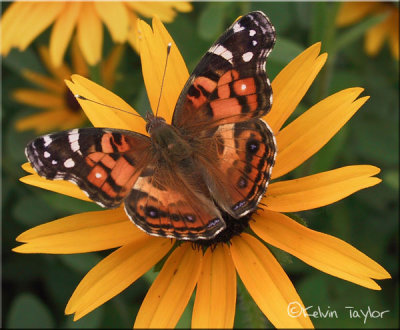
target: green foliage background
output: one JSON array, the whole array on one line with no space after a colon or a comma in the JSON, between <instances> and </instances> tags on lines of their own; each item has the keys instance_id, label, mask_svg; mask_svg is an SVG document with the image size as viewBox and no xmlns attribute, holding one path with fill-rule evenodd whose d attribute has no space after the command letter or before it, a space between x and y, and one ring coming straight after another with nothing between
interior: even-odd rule
<instances>
[{"instance_id":1,"label":"green foliage background","mask_svg":"<svg viewBox=\"0 0 400 330\"><path fill-rule=\"evenodd\" d=\"M283 265L306 306L315 306L310 310L337 311L339 318L311 318L316 327L395 328L399 326L398 267L398 199L399 187L398 164L399 138L399 63L392 58L387 44L376 58L370 58L363 52L363 31L381 18L369 18L349 28L338 29L333 25L339 3L235 2L196 2L191 13L178 15L174 22L166 25L177 44L191 70L216 38L239 16L253 10L262 10L269 16L277 31L277 44L266 65L271 79L292 59L303 50L315 42L322 41L322 48L329 53L328 61L295 113L295 117L325 97L348 87L361 86L371 98L340 132L316 155L286 177L293 178L354 164L372 164L383 169L379 175L384 181L379 185L359 192L335 204L299 214L307 223L310 228L336 236L348 242L378 262L392 275L392 279L379 282L383 291L373 291L327 275L276 249L271 249ZM23 147L35 136L33 132L17 133L14 127L15 120L35 111L12 100L12 90L29 85L20 75L21 68L27 67L40 72L46 72L38 57L37 48L38 44L48 44L49 31L45 31L24 53L14 51L2 61L2 179L2 326L10 328L112 328L131 327L142 300L156 273L151 271L119 295L76 323L71 316L64 316L64 308L75 287L87 272L109 252L75 255L27 255L14 253L10 250L18 244L14 241L18 234L34 226L68 215L98 208L91 204L25 185L17 180L25 174L19 166L26 161ZM140 59L128 45L118 72L118 80L114 91L144 114L149 108L141 76ZM271 327L247 293L240 281L235 327ZM351 305L356 310L389 311L381 318L369 319L350 318L348 309ZM178 327L189 327L194 297L180 320ZM105 54L112 48L111 40L106 29Z\"/></svg>"}]
</instances>

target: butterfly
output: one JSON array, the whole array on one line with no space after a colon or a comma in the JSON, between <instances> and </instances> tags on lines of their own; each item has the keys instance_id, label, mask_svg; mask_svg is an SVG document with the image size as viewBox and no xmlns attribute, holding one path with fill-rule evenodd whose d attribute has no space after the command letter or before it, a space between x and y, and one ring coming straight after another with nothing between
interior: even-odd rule
<instances>
[{"instance_id":1,"label":"butterfly","mask_svg":"<svg viewBox=\"0 0 400 330\"><path fill-rule=\"evenodd\" d=\"M128 217L141 229L151 235L187 240L210 240L227 227L223 215L224 211L236 220L255 210L267 188L276 155L276 141L273 133L262 117L270 110L272 102L272 88L265 70L266 59L275 44L275 29L265 14L257 10L242 16L227 29L205 54L187 81L177 101L170 125L163 118L148 114L146 118L149 137L132 131L107 128L83 128L49 134L37 138L28 144L25 151L29 162L39 175L49 180L67 180L76 184L95 202L105 208L117 208L123 203Z\"/></svg>"}]
</instances>

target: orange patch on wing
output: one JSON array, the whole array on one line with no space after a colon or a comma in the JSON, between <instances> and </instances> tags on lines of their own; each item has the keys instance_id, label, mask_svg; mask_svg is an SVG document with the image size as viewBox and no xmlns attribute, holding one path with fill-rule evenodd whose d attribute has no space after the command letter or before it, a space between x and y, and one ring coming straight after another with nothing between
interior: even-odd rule
<instances>
[{"instance_id":1,"label":"orange patch on wing","mask_svg":"<svg viewBox=\"0 0 400 330\"><path fill-rule=\"evenodd\" d=\"M207 100L207 96L205 96L202 90L203 89L208 92L210 93L215 89L217 84L215 82L208 78L204 77L199 77L195 79L193 83L193 87L198 91L200 95L196 97L197 96L190 96L188 95L187 97L192 103L195 108L198 108L202 106Z\"/></svg>"},{"instance_id":2,"label":"orange patch on wing","mask_svg":"<svg viewBox=\"0 0 400 330\"><path fill-rule=\"evenodd\" d=\"M101 160L101 163L106 166L106 167L111 169L112 168L116 165L116 161L110 156L109 155L105 155Z\"/></svg>"},{"instance_id":3,"label":"orange patch on wing","mask_svg":"<svg viewBox=\"0 0 400 330\"><path fill-rule=\"evenodd\" d=\"M105 133L102 138L101 143L102 149L104 153L110 153L114 152L114 150L111 144L112 134L110 133Z\"/></svg>"},{"instance_id":4,"label":"orange patch on wing","mask_svg":"<svg viewBox=\"0 0 400 330\"><path fill-rule=\"evenodd\" d=\"M216 88L217 84L216 82L208 78L201 76L194 80L194 85L197 89L198 86L200 86L210 93Z\"/></svg>"},{"instance_id":5,"label":"orange patch on wing","mask_svg":"<svg viewBox=\"0 0 400 330\"><path fill-rule=\"evenodd\" d=\"M98 163L104 156L104 153L100 152L95 152L90 154L89 154L87 158L94 162L94 163Z\"/></svg>"},{"instance_id":6,"label":"orange patch on wing","mask_svg":"<svg viewBox=\"0 0 400 330\"><path fill-rule=\"evenodd\" d=\"M251 94L246 96L248 107L249 105L250 111L255 111L257 108L258 107L257 94Z\"/></svg>"},{"instance_id":7,"label":"orange patch on wing","mask_svg":"<svg viewBox=\"0 0 400 330\"><path fill-rule=\"evenodd\" d=\"M101 166L97 165L92 169L87 178L89 182L98 187L101 187L107 178L107 173Z\"/></svg>"},{"instance_id":8,"label":"orange patch on wing","mask_svg":"<svg viewBox=\"0 0 400 330\"><path fill-rule=\"evenodd\" d=\"M239 103L237 98L229 98L225 99L221 99L210 102L210 106L212 109L214 114L214 118L216 119L228 117L234 115L241 114L242 107Z\"/></svg>"},{"instance_id":9,"label":"orange patch on wing","mask_svg":"<svg viewBox=\"0 0 400 330\"><path fill-rule=\"evenodd\" d=\"M109 183L106 182L102 185L101 189L110 197L114 198L118 195L117 194L114 189L113 189Z\"/></svg>"},{"instance_id":10,"label":"orange patch on wing","mask_svg":"<svg viewBox=\"0 0 400 330\"><path fill-rule=\"evenodd\" d=\"M233 88L234 92L238 95L244 95L255 94L256 92L256 88L255 83L253 78L244 78L246 79L241 79L234 82L233 84Z\"/></svg>"},{"instance_id":11,"label":"orange patch on wing","mask_svg":"<svg viewBox=\"0 0 400 330\"><path fill-rule=\"evenodd\" d=\"M124 157L121 157L115 164L114 168L111 172L111 176L114 180L117 185L122 186L126 185L128 182L132 180L132 174L133 176L136 169L136 168L130 164L129 163ZM139 173L140 172L136 173L135 178L137 178L139 174Z\"/></svg>"},{"instance_id":12,"label":"orange patch on wing","mask_svg":"<svg viewBox=\"0 0 400 330\"><path fill-rule=\"evenodd\" d=\"M235 70L232 70L228 71L220 77L219 81L218 82L218 86L221 86L225 84L228 84L233 81L238 79L239 77L239 73Z\"/></svg>"},{"instance_id":13,"label":"orange patch on wing","mask_svg":"<svg viewBox=\"0 0 400 330\"><path fill-rule=\"evenodd\" d=\"M130 146L127 142L125 137L123 136L122 135L121 142L120 144L116 144L117 148L119 152L125 152L129 150L130 150ZM115 139L114 141L115 142Z\"/></svg>"}]
</instances>

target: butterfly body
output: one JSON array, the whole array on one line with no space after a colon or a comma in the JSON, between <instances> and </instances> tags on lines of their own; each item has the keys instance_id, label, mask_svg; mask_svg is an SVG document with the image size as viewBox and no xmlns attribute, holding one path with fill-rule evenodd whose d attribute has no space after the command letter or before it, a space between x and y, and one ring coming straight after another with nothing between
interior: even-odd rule
<instances>
[{"instance_id":1,"label":"butterfly body","mask_svg":"<svg viewBox=\"0 0 400 330\"><path fill-rule=\"evenodd\" d=\"M149 136L130 131L106 128L85 128L51 134L35 139L26 148L26 156L38 174L48 179L73 181L94 201L106 208L118 207L123 203L127 215L138 227L152 235L188 240L211 239L227 227L221 215L224 211L236 219L255 210L268 185L276 154L276 144L274 136L268 125L261 117L269 111L272 103L272 90L265 71L265 60L275 41L275 31L267 17L261 12L252 12L238 19L211 47L190 76L177 102L171 124L167 123L163 118L148 114L146 129Z\"/></svg>"}]
</instances>

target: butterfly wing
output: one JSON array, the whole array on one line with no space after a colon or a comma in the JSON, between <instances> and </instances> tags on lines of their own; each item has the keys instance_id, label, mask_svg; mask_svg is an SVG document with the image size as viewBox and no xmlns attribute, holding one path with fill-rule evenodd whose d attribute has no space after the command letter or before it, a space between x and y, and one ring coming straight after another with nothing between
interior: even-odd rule
<instances>
[{"instance_id":1,"label":"butterfly wing","mask_svg":"<svg viewBox=\"0 0 400 330\"><path fill-rule=\"evenodd\" d=\"M264 115L269 111L272 101L272 89L266 74L265 67L266 58L272 49L275 42L275 30L267 17L260 11L247 14L236 21L214 44L207 52L193 72L183 89L177 103L172 121L173 125L183 130L192 131L202 130L206 126L212 126L246 120Z\"/></svg>"},{"instance_id":2,"label":"butterfly wing","mask_svg":"<svg viewBox=\"0 0 400 330\"><path fill-rule=\"evenodd\" d=\"M32 166L37 172L41 176L51 180L68 180L78 185L90 198L101 206L110 208L118 206L131 190L141 171L147 164L150 158L149 149L151 142L149 138L143 135L129 131L100 128L84 128L45 135L36 139L29 143L26 149L26 155Z\"/></svg>"},{"instance_id":3,"label":"butterfly wing","mask_svg":"<svg viewBox=\"0 0 400 330\"><path fill-rule=\"evenodd\" d=\"M146 232L153 235L188 240L211 239L226 227L218 209L209 197L206 187L201 187L203 180L196 180L196 173L185 174L185 170L192 171L196 169L190 164L185 164L183 169L179 166L172 171L164 162L155 160L159 163L152 163L143 171L134 185L132 191L125 201L125 209L127 214L136 225Z\"/></svg>"},{"instance_id":4,"label":"butterfly wing","mask_svg":"<svg viewBox=\"0 0 400 330\"><path fill-rule=\"evenodd\" d=\"M261 12L252 12L238 19L214 44L202 59L187 82L179 99L173 117L173 124L197 144L197 160L203 169L203 176L212 197L219 206L234 217L239 217L255 209L268 184L276 153L276 143L272 132L266 123L258 118L266 114L270 109L272 101L272 89L265 70L265 61L275 42L275 30L267 17Z\"/></svg>"},{"instance_id":5,"label":"butterfly wing","mask_svg":"<svg viewBox=\"0 0 400 330\"><path fill-rule=\"evenodd\" d=\"M210 138L204 138L203 144L210 146L198 155L198 161L203 169L204 176L212 196L221 208L236 218L244 215L256 208L267 187L275 160L276 150L276 144L274 136L266 123L260 119L252 119L252 120L231 124L220 125Z\"/></svg>"}]
</instances>

